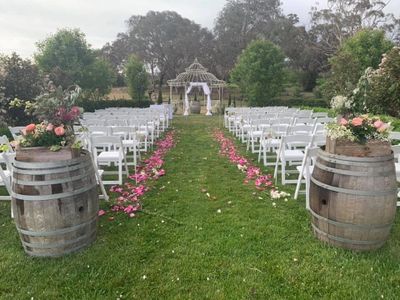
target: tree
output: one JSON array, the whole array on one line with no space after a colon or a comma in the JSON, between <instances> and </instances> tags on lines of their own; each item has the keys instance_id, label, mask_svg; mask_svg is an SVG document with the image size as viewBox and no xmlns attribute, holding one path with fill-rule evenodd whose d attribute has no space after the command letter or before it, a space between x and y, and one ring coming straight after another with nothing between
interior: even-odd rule
<instances>
[{"instance_id":1,"label":"tree","mask_svg":"<svg viewBox=\"0 0 400 300\"><path fill-rule=\"evenodd\" d=\"M22 100L32 100L40 93L41 85L41 78L37 66L32 64L31 61L23 59L15 53L13 53L9 56L4 56L0 57L0 86L3 86L4 98L11 99L18 98Z\"/></svg>"},{"instance_id":2,"label":"tree","mask_svg":"<svg viewBox=\"0 0 400 300\"><path fill-rule=\"evenodd\" d=\"M35 59L39 67L44 73L49 74L50 78L56 86L61 86L65 89L74 84L78 84L83 90L82 95L90 99L98 99L110 91L112 85L115 80L115 72L102 58L96 58L96 52L90 48L89 44L85 41L85 35L77 29L72 30L66 29L61 29L45 40L38 43L38 51L35 55Z\"/></svg>"},{"instance_id":3,"label":"tree","mask_svg":"<svg viewBox=\"0 0 400 300\"><path fill-rule=\"evenodd\" d=\"M83 77L83 71L88 65L92 64L95 58L85 39L85 35L77 29L72 30L62 29L53 35L41 42L37 43L38 51L35 55L35 59L40 69L44 72L50 75L51 80L57 85L60 85L65 88L80 81Z\"/></svg>"},{"instance_id":4,"label":"tree","mask_svg":"<svg viewBox=\"0 0 400 300\"><path fill-rule=\"evenodd\" d=\"M135 55L131 55L128 60L126 67L126 82L128 86L129 93L133 100L140 101L144 99L144 96L147 89L148 83L148 76L145 68L143 64Z\"/></svg>"},{"instance_id":5,"label":"tree","mask_svg":"<svg viewBox=\"0 0 400 300\"><path fill-rule=\"evenodd\" d=\"M33 119L25 113L23 104L21 107L10 107L10 102L16 98L21 99L17 102L24 103L28 100L32 100L41 93L42 80L38 68L28 60L24 60L15 53L13 53L9 56L0 56L0 123L7 122L9 126L12 124L25 125Z\"/></svg>"},{"instance_id":6,"label":"tree","mask_svg":"<svg viewBox=\"0 0 400 300\"><path fill-rule=\"evenodd\" d=\"M243 93L247 98L251 106L263 106L268 105L274 96L281 91L284 79L284 62L285 56L280 48L271 42L263 40L252 41L239 57L237 62L231 74L232 81L238 85Z\"/></svg>"},{"instance_id":7,"label":"tree","mask_svg":"<svg viewBox=\"0 0 400 300\"><path fill-rule=\"evenodd\" d=\"M278 42L279 40L278 35L288 29L280 30L288 24L282 13L280 6L281 4L279 0L228 0L226 4L218 16L213 30L216 38L216 44L218 72L225 79L233 67L238 56L247 46L253 40L262 38Z\"/></svg>"},{"instance_id":8,"label":"tree","mask_svg":"<svg viewBox=\"0 0 400 300\"><path fill-rule=\"evenodd\" d=\"M108 94L111 90L111 88L114 83L116 79L115 73L110 64L106 61L102 59L95 59L94 62L87 66L85 68L82 73L82 77L79 81L79 86L83 89L84 93L84 98L95 100L99 100L102 96Z\"/></svg>"},{"instance_id":9,"label":"tree","mask_svg":"<svg viewBox=\"0 0 400 300\"><path fill-rule=\"evenodd\" d=\"M117 65L123 65L124 63L132 53L138 56L144 63L146 67L150 72L153 88L154 90L157 84L160 97L162 94L162 86L166 80L174 77L192 62L196 56L203 61L211 61L213 45L213 35L206 29L174 12L170 11L156 12L150 11L144 16L134 15L127 21L128 29L126 33L120 33L116 41L104 48L106 55L112 59Z\"/></svg>"},{"instance_id":10,"label":"tree","mask_svg":"<svg viewBox=\"0 0 400 300\"><path fill-rule=\"evenodd\" d=\"M330 74L323 87L323 93L327 99L329 99L338 94L346 95L354 89L365 70L369 67L376 69L381 61L382 55L393 47L393 43L385 37L385 33L383 31L366 29L360 31L350 38L345 41L337 52L329 61L331 68Z\"/></svg>"},{"instance_id":11,"label":"tree","mask_svg":"<svg viewBox=\"0 0 400 300\"><path fill-rule=\"evenodd\" d=\"M395 38L398 34L398 28L399 20L394 15L383 11L388 3L380 0L328 0L328 8L319 10L315 7L312 8L311 15L311 28L310 33L315 36L316 44L314 45L321 50L327 58L335 54L345 40L353 35L362 29L379 29L384 30L386 34L390 34Z\"/></svg>"}]
</instances>

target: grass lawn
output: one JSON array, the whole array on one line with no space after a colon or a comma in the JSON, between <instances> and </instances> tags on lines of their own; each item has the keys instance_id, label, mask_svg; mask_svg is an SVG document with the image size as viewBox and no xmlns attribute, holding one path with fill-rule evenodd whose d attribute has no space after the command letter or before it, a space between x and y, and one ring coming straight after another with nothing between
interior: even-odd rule
<instances>
[{"instance_id":1,"label":"grass lawn","mask_svg":"<svg viewBox=\"0 0 400 300\"><path fill-rule=\"evenodd\" d=\"M244 175L224 157L218 155L219 147L212 137L213 128L223 125L219 117L192 116L187 119L179 117L174 120L178 143L167 155L165 164L166 176L160 178L143 200L144 211L138 214L137 218L130 219L125 215L119 215L111 223L105 216L100 219L97 240L92 246L81 252L56 259L41 259L28 257L23 251L15 228L9 214L10 203L0 203L0 299L129 299L364 299L400 299L400 219L398 216L389 241L381 250L369 253L355 253L323 245L312 236L309 216L305 209L304 199L284 201L279 199L275 208L265 192L256 191L254 185L243 185ZM292 192L291 187L282 189Z\"/></svg>"}]
</instances>

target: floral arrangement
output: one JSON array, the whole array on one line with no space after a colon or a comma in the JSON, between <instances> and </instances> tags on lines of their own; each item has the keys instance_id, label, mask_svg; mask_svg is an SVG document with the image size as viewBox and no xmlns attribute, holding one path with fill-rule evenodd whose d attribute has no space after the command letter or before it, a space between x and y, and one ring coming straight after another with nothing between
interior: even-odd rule
<instances>
[{"instance_id":1,"label":"floral arrangement","mask_svg":"<svg viewBox=\"0 0 400 300\"><path fill-rule=\"evenodd\" d=\"M330 138L335 139L340 139L349 140L353 142L365 143L369 140L387 140L391 129L390 123L386 123L381 120L377 117L370 117L367 115L361 115L351 119L341 118L338 123L333 123L327 124L327 134Z\"/></svg>"},{"instance_id":2,"label":"floral arrangement","mask_svg":"<svg viewBox=\"0 0 400 300\"><path fill-rule=\"evenodd\" d=\"M22 147L37 147L39 146L48 147L55 152L65 146L79 147L79 144L75 143L75 137L73 129L73 125L79 121L79 117L82 111L79 107L75 106L75 102L81 92L79 86L72 86L65 90L60 87L55 87L51 81L48 81L46 90L42 94L37 97L35 102L27 101L23 103L26 112L35 116L41 123L37 124L28 124L22 132L21 138L17 142ZM16 99L9 104L16 107L21 107L22 103L20 100Z\"/></svg>"}]
</instances>

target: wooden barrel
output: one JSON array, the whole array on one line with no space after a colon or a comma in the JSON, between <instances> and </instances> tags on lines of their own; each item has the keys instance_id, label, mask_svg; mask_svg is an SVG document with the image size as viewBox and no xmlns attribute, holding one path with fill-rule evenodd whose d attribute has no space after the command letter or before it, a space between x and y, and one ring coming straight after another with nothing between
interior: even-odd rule
<instances>
[{"instance_id":1,"label":"wooden barrel","mask_svg":"<svg viewBox=\"0 0 400 300\"><path fill-rule=\"evenodd\" d=\"M70 155L65 159L60 153L42 149L41 151L33 150L29 158L25 162L26 153L29 149L25 150L17 154L14 164L12 187L12 207L16 226L26 253L33 256L52 257L61 256L81 249L92 243L96 237L98 202L97 183L91 157L85 150L78 154L78 158ZM47 162L43 162L43 157L47 157Z\"/></svg>"},{"instance_id":2,"label":"wooden barrel","mask_svg":"<svg viewBox=\"0 0 400 300\"><path fill-rule=\"evenodd\" d=\"M371 147L359 145L356 156L341 155L330 153L321 149L318 154L311 179L310 188L310 210L312 217L312 228L317 238L332 245L348 249L363 251L376 249L382 246L388 238L396 214L397 187L393 154L387 144L382 144L379 157L378 145ZM341 153L351 153L351 147L357 148L357 145L353 144L342 148L341 146L329 147L329 151L335 150Z\"/></svg>"}]
</instances>

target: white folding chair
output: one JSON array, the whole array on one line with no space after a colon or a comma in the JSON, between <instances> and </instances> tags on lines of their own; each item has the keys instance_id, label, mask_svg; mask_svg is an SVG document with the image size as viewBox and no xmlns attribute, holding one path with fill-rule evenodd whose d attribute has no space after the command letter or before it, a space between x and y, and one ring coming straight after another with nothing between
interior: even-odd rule
<instances>
[{"instance_id":1,"label":"white folding chair","mask_svg":"<svg viewBox=\"0 0 400 300\"><path fill-rule=\"evenodd\" d=\"M277 154L275 165L274 177L277 182L279 167L280 165L281 169L281 177L282 185L289 184L296 184L297 180L290 179L286 179L286 173L293 173L293 170L286 170L286 164L289 163L289 166L299 164L303 161L304 155L304 151L307 146L312 143L313 139L313 135L290 135L281 137L281 142L279 148L276 152Z\"/></svg>"},{"instance_id":2,"label":"white folding chair","mask_svg":"<svg viewBox=\"0 0 400 300\"><path fill-rule=\"evenodd\" d=\"M309 194L310 178L313 171L316 155L317 157L318 150L321 148L314 146L307 146L306 148L304 157L301 166L297 166L296 168L299 172L294 198L295 199L297 199L300 191L301 184L305 182L306 202L306 208L308 211L310 207L309 202Z\"/></svg>"},{"instance_id":3,"label":"white folding chair","mask_svg":"<svg viewBox=\"0 0 400 300\"><path fill-rule=\"evenodd\" d=\"M394 153L395 163L396 179L399 184L400 182L400 145L393 145L392 147L393 155ZM400 198L400 189L398 189L398 198ZM398 208L400 205L400 201L398 201L397 204Z\"/></svg>"},{"instance_id":4,"label":"white folding chair","mask_svg":"<svg viewBox=\"0 0 400 300\"><path fill-rule=\"evenodd\" d=\"M135 127L131 126L116 126L111 128L111 135L114 136L119 136L122 138L122 142L124 149L126 152L126 158L129 159L127 158L132 158L132 162L127 161L127 164L136 166L137 164L137 157L139 156L140 159L139 143L136 132ZM132 157L129 156L128 153L129 151L132 152Z\"/></svg>"},{"instance_id":5,"label":"white folding chair","mask_svg":"<svg viewBox=\"0 0 400 300\"><path fill-rule=\"evenodd\" d=\"M268 128L264 128L263 133L260 140L260 149L258 159L259 162L261 159L261 155L263 158L263 162L264 166L272 166L276 163L272 162L268 163L268 158L275 158L277 155L268 155L269 152L275 152L279 148L282 136L286 135L289 127L288 125L272 125Z\"/></svg>"},{"instance_id":6,"label":"white folding chair","mask_svg":"<svg viewBox=\"0 0 400 300\"><path fill-rule=\"evenodd\" d=\"M103 184L122 184L123 178L123 173L122 168L124 164L126 176L128 176L128 170L126 158L124 148L122 142L122 138L114 136L91 136L91 144L93 156L96 163L98 167L103 165L110 166L112 163L118 167L117 175L118 173L118 180L103 180ZM113 174L117 173L113 171L104 171L104 175Z\"/></svg>"}]
</instances>

